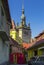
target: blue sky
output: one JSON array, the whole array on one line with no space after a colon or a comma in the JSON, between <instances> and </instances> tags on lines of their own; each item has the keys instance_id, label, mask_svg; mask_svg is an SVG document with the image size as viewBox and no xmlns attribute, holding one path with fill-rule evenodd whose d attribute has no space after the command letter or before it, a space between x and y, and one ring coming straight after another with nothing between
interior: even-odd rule
<instances>
[{"instance_id":1,"label":"blue sky","mask_svg":"<svg viewBox=\"0 0 44 65\"><path fill-rule=\"evenodd\" d=\"M10 12L11 17L15 22L15 23L19 22L20 23L21 22L22 8L22 2L24 5L25 14L26 18L26 22L27 24L30 23L30 25L32 33L32 37L34 37L38 35L38 34L44 30L44 0L23 0L25 1L21 0L8 0L9 4Z\"/></svg>"}]
</instances>

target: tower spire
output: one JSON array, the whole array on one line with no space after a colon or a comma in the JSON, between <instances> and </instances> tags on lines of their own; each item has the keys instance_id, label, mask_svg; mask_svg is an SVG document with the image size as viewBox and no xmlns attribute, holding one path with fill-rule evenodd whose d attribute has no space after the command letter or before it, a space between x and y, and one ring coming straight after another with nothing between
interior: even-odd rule
<instances>
[{"instance_id":1,"label":"tower spire","mask_svg":"<svg viewBox=\"0 0 44 65\"><path fill-rule=\"evenodd\" d=\"M24 4L22 4L22 13L21 20L21 24L22 26L26 26L25 18L24 11Z\"/></svg>"},{"instance_id":2,"label":"tower spire","mask_svg":"<svg viewBox=\"0 0 44 65\"><path fill-rule=\"evenodd\" d=\"M22 3L22 14L24 14L24 5Z\"/></svg>"}]
</instances>

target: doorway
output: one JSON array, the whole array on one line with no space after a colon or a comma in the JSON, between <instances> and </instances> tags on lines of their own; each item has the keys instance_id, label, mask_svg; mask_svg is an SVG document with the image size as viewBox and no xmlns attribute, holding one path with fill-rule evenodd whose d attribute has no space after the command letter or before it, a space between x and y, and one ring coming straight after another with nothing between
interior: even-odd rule
<instances>
[{"instance_id":1,"label":"doorway","mask_svg":"<svg viewBox=\"0 0 44 65\"><path fill-rule=\"evenodd\" d=\"M34 56L37 56L37 50L34 51Z\"/></svg>"}]
</instances>

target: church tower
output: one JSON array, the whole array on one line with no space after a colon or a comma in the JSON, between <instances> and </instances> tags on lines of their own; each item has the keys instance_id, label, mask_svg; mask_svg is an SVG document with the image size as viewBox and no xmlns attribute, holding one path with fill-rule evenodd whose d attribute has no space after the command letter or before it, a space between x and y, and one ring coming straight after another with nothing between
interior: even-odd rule
<instances>
[{"instance_id":1,"label":"church tower","mask_svg":"<svg viewBox=\"0 0 44 65\"><path fill-rule=\"evenodd\" d=\"M29 43L31 40L31 34L30 23L27 27L26 22L26 18L24 12L24 6L22 6L22 11L21 22L20 26L18 28L19 32L19 36L22 40L22 42L24 42Z\"/></svg>"}]
</instances>

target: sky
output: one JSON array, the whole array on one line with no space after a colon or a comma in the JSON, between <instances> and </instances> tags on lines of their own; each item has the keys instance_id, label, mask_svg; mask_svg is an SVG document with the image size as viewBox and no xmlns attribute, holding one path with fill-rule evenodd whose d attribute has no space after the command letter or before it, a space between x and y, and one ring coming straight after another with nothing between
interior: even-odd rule
<instances>
[{"instance_id":1,"label":"sky","mask_svg":"<svg viewBox=\"0 0 44 65\"><path fill-rule=\"evenodd\" d=\"M27 24L30 23L31 33L32 31L31 35L32 33L32 38L36 37L36 36L44 30L44 0L8 0L10 11L11 18L15 21L15 23L19 22L20 23L21 22L22 8L22 3L24 5L24 9L26 18L26 22Z\"/></svg>"}]
</instances>

